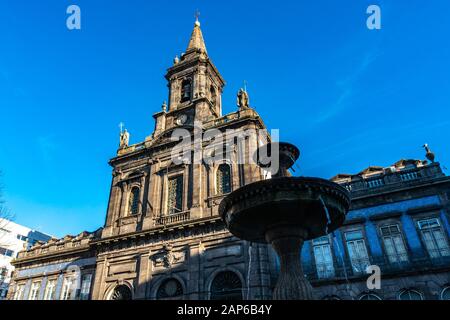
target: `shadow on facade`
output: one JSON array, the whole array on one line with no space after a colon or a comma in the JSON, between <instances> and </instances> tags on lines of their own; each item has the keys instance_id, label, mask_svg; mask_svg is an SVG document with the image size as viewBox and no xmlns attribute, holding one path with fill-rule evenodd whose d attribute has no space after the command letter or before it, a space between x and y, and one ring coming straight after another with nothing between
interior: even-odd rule
<instances>
[{"instance_id":1,"label":"shadow on facade","mask_svg":"<svg viewBox=\"0 0 450 320\"><path fill-rule=\"evenodd\" d=\"M114 259L108 260L105 280L106 286L100 299L125 300L129 299L186 300L223 300L266 299L271 298L273 271L270 270L269 253L266 245L250 244L245 241L239 240L228 234L224 234L228 239L224 240L198 241L194 243L177 245L174 241L172 245L165 244L148 253L140 254L135 258L136 272L129 268L130 258L128 254L119 256L116 251Z\"/></svg>"}]
</instances>

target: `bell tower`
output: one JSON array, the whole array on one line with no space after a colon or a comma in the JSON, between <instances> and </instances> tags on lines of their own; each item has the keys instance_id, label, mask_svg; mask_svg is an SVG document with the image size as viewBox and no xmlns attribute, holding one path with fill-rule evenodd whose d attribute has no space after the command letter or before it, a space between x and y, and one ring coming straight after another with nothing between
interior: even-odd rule
<instances>
[{"instance_id":1,"label":"bell tower","mask_svg":"<svg viewBox=\"0 0 450 320\"><path fill-rule=\"evenodd\" d=\"M168 110L164 114L165 121L164 129L169 129L176 126L185 125L191 125L196 121L204 122L222 116L222 102L221 98L223 89L225 82L215 66L211 61L208 55L199 22L197 17L186 52L182 54L180 58L176 57L173 65L168 69L165 77L168 81L169 95L169 99Z\"/></svg>"}]
</instances>

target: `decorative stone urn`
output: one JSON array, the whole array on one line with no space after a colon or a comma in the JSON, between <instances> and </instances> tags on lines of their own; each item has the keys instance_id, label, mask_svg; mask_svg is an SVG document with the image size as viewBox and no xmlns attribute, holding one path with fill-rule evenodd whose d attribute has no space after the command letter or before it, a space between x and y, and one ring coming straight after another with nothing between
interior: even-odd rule
<instances>
[{"instance_id":1,"label":"decorative stone urn","mask_svg":"<svg viewBox=\"0 0 450 320\"><path fill-rule=\"evenodd\" d=\"M238 238L252 242L271 244L279 256L280 264L280 275L273 294L274 300L307 300L314 299L313 289L303 273L300 254L304 241L314 239L325 235L339 228L343 223L350 206L350 196L346 189L330 181L318 178L298 177L291 177L288 170L299 157L299 150L291 144L285 143L271 143L267 148L272 151L277 147L279 151L279 170L273 174L271 179L259 181L245 186L233 192L223 199L219 207L220 214L230 232ZM264 167L268 167L267 160L260 156L260 149L255 156L259 164Z\"/></svg>"}]
</instances>

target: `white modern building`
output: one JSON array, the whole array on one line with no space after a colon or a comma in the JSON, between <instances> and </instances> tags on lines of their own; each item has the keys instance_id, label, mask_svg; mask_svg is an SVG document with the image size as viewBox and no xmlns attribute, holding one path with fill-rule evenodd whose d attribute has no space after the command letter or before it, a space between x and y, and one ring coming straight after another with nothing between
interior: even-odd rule
<instances>
[{"instance_id":1,"label":"white modern building","mask_svg":"<svg viewBox=\"0 0 450 320\"><path fill-rule=\"evenodd\" d=\"M29 248L39 241L46 242L52 238L51 236L18 224L6 219L0 218L0 300L2 300L6 297L12 273L14 269L10 262L16 257L19 251Z\"/></svg>"}]
</instances>

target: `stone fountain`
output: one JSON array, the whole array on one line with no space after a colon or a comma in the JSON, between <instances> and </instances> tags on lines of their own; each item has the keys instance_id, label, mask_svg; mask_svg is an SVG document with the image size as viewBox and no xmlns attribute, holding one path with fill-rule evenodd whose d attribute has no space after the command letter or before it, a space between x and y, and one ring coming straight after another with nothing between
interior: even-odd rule
<instances>
[{"instance_id":1,"label":"stone fountain","mask_svg":"<svg viewBox=\"0 0 450 320\"><path fill-rule=\"evenodd\" d=\"M288 143L272 143L267 145L269 152L275 148L279 149L279 169L273 174L271 179L264 180L249 184L233 192L223 199L219 208L220 214L230 232L238 238L252 242L271 244L279 256L280 264L280 275L273 294L274 300L309 300L314 299L313 288L303 274L300 253L305 240L311 240L325 235L337 229L343 224L350 205L350 196L346 189L330 181L318 178L302 177L292 177L288 171L299 157L300 153L297 147ZM258 164L262 167L268 167L268 157L264 159L259 148L255 155Z\"/></svg>"}]
</instances>

